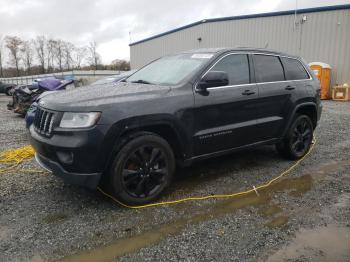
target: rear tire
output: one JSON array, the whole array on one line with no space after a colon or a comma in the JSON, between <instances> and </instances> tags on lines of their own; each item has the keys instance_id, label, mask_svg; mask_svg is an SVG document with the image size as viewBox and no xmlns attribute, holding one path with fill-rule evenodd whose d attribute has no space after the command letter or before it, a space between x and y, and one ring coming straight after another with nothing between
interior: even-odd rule
<instances>
[{"instance_id":1,"label":"rear tire","mask_svg":"<svg viewBox=\"0 0 350 262\"><path fill-rule=\"evenodd\" d=\"M306 115L296 115L284 139L276 144L276 148L279 153L284 157L288 159L295 160L302 158L309 150L311 146L313 138L313 125L311 119Z\"/></svg>"},{"instance_id":2,"label":"rear tire","mask_svg":"<svg viewBox=\"0 0 350 262\"><path fill-rule=\"evenodd\" d=\"M117 153L109 170L109 187L113 195L124 204L133 205L143 205L151 202L157 199L161 194L170 184L175 168L175 159L174 154L168 142L159 136L151 133L143 133L138 136L133 136L130 141L126 142Z\"/></svg>"}]
</instances>

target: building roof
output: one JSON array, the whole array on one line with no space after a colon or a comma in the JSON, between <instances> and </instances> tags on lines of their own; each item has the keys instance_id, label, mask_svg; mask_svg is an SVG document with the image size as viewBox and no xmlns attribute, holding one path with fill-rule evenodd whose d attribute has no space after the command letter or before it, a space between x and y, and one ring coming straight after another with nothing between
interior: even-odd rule
<instances>
[{"instance_id":1,"label":"building roof","mask_svg":"<svg viewBox=\"0 0 350 262\"><path fill-rule=\"evenodd\" d=\"M131 43L130 46L133 46L157 38L171 34L182 30L206 23L219 22L226 21L239 20L255 18L279 16L295 14L295 10L288 10L286 11L273 12L265 13L255 14L235 16L207 19L201 20L184 26L159 34L150 37L142 40ZM335 10L350 9L350 4L345 4L343 5L338 5L318 7L313 8L299 9L297 10L297 14L311 13L316 12L331 11Z\"/></svg>"}]
</instances>

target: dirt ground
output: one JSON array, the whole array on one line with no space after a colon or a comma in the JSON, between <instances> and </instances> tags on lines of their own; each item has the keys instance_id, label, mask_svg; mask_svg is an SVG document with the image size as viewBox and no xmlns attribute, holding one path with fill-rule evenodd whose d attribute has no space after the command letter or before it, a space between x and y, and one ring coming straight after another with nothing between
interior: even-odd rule
<instances>
[{"instance_id":1,"label":"dirt ground","mask_svg":"<svg viewBox=\"0 0 350 262\"><path fill-rule=\"evenodd\" d=\"M61 180L48 173L26 173L22 168L39 168L33 160L26 162L15 172L0 174L0 261L50 261L54 260L71 261L350 261L350 103L326 101L321 121L316 131L317 142L311 154L289 175L264 190L239 197L188 202L175 205L134 210L120 207L99 193L64 184ZM188 168L177 170L175 182L160 201L174 200L185 197L237 192L248 189L268 181L290 167L293 162L282 159L271 145L197 163ZM23 119L6 109L7 97L0 94L0 151L29 144Z\"/></svg>"}]
</instances>

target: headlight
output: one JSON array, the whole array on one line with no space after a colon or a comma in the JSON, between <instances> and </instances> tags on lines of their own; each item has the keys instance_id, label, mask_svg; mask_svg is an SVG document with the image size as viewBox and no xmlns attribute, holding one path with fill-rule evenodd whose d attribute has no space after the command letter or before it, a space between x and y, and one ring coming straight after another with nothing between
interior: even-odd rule
<instances>
[{"instance_id":1,"label":"headlight","mask_svg":"<svg viewBox=\"0 0 350 262\"><path fill-rule=\"evenodd\" d=\"M72 112L65 112L62 118L59 126L63 128L85 128L90 127L96 124L100 117L101 113L99 112L76 113Z\"/></svg>"}]
</instances>

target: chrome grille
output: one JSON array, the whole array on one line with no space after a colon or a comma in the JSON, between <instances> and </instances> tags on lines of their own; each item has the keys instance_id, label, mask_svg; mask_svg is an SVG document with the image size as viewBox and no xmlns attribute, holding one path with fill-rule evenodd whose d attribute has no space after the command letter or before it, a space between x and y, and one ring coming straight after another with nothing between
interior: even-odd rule
<instances>
[{"instance_id":1,"label":"chrome grille","mask_svg":"<svg viewBox=\"0 0 350 262\"><path fill-rule=\"evenodd\" d=\"M54 125L55 120L56 118L56 114L53 112L45 110L41 108L37 108L34 119L34 122L33 122L35 130L42 135L47 136L51 136Z\"/></svg>"}]
</instances>

